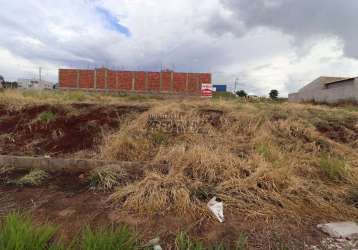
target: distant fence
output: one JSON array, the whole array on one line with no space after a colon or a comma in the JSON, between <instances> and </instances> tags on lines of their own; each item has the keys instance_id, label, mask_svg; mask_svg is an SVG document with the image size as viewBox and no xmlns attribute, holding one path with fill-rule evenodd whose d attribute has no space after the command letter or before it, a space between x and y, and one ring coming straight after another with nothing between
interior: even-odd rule
<instances>
[{"instance_id":1,"label":"distant fence","mask_svg":"<svg viewBox=\"0 0 358 250\"><path fill-rule=\"evenodd\" d=\"M201 90L201 83L211 83L211 73L182 73L167 71L157 72L135 71L116 71L105 68L101 68L99 69L90 70L78 69L59 69L59 88L64 89L78 89L100 91L123 92L146 93L165 93L180 94L199 95Z\"/></svg>"}]
</instances>

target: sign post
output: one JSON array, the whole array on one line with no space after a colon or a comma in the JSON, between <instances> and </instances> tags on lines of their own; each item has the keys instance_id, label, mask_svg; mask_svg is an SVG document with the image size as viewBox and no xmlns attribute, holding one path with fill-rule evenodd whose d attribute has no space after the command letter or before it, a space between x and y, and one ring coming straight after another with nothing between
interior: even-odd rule
<instances>
[{"instance_id":1,"label":"sign post","mask_svg":"<svg viewBox=\"0 0 358 250\"><path fill-rule=\"evenodd\" d=\"M201 97L210 98L212 98L213 87L212 84L202 84L201 93Z\"/></svg>"}]
</instances>

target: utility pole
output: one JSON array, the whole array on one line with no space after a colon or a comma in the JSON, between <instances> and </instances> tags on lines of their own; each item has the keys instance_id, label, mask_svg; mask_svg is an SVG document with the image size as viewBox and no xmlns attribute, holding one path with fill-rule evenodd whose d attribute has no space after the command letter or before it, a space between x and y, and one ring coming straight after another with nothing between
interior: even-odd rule
<instances>
[{"instance_id":1,"label":"utility pole","mask_svg":"<svg viewBox=\"0 0 358 250\"><path fill-rule=\"evenodd\" d=\"M42 75L42 69L43 68L39 67L39 80L41 83Z\"/></svg>"},{"instance_id":2,"label":"utility pole","mask_svg":"<svg viewBox=\"0 0 358 250\"><path fill-rule=\"evenodd\" d=\"M237 92L238 91L239 79L240 78L236 78L235 81L235 92Z\"/></svg>"}]
</instances>

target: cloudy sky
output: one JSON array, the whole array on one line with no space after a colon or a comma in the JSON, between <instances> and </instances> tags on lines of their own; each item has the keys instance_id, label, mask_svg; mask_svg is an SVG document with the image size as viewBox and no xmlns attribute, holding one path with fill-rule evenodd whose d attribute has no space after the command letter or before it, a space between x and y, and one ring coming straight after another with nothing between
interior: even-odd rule
<instances>
[{"instance_id":1,"label":"cloudy sky","mask_svg":"<svg viewBox=\"0 0 358 250\"><path fill-rule=\"evenodd\" d=\"M267 94L270 89L278 89L282 95L296 90L320 75L337 76L358 76L358 20L356 16L358 12L358 0L183 0L63 0L59 1L47 0L0 0L1 7L0 22L0 72L7 80L15 80L21 77L33 77L37 75L38 67L42 66L44 76L52 81L57 81L57 68L62 67L79 67L83 68L105 66L116 69L147 70L159 70L163 68L169 68L179 71L208 71L213 73L214 83L226 83L232 87L235 79L238 79L240 88L257 95Z\"/></svg>"}]
</instances>

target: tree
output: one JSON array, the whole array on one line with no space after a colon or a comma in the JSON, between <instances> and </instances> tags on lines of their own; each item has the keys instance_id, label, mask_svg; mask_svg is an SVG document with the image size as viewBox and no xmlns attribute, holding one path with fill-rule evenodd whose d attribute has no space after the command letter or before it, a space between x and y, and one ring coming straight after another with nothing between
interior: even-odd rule
<instances>
[{"instance_id":1,"label":"tree","mask_svg":"<svg viewBox=\"0 0 358 250\"><path fill-rule=\"evenodd\" d=\"M237 91L236 94L237 96L242 97L247 97L247 93L243 90L239 90L241 91Z\"/></svg>"},{"instance_id":2,"label":"tree","mask_svg":"<svg viewBox=\"0 0 358 250\"><path fill-rule=\"evenodd\" d=\"M278 98L279 94L278 90L271 90L269 94L269 95L272 100L276 100Z\"/></svg>"}]
</instances>

